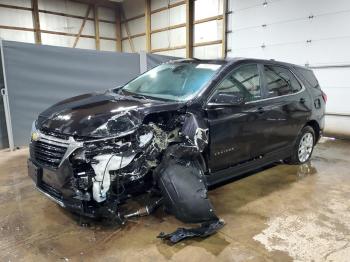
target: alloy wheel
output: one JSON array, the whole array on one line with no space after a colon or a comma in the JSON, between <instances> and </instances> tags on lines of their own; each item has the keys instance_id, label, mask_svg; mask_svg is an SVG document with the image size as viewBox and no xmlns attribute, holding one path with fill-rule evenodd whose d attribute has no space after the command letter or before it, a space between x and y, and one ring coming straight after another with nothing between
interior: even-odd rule
<instances>
[{"instance_id":1,"label":"alloy wheel","mask_svg":"<svg viewBox=\"0 0 350 262\"><path fill-rule=\"evenodd\" d=\"M314 143L314 139L312 134L308 132L307 131L302 137L299 143L298 154L299 161L302 163L306 162L310 157L313 149Z\"/></svg>"}]
</instances>

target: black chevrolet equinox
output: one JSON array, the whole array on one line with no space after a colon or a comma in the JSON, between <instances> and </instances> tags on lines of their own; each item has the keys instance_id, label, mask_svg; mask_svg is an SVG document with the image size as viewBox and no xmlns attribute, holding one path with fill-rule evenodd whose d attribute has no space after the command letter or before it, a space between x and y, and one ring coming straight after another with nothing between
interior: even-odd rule
<instances>
[{"instance_id":1,"label":"black chevrolet equinox","mask_svg":"<svg viewBox=\"0 0 350 262\"><path fill-rule=\"evenodd\" d=\"M160 65L132 80L123 86L100 93L86 94L64 100L42 112L32 126L28 171L38 190L63 207L83 216L112 220L123 225L130 217L148 215L160 206L167 212L186 223L200 223L196 228L180 228L169 234L161 233L159 237L176 242L188 237L210 235L223 226L224 222L218 218L207 195L207 189L211 186L247 172L282 160L286 163L301 164L308 161L324 127L325 105L327 98L321 89L313 72L308 68L272 60L262 60L238 58L229 60L205 60L189 59L172 61ZM136 208L130 208L129 202L136 199L143 199Z\"/></svg>"}]
</instances>

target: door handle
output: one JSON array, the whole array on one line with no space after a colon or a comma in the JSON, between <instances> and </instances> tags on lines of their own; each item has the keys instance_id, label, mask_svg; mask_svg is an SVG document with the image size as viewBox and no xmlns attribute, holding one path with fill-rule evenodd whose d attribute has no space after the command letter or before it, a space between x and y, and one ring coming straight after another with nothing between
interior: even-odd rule
<instances>
[{"instance_id":1,"label":"door handle","mask_svg":"<svg viewBox=\"0 0 350 262\"><path fill-rule=\"evenodd\" d=\"M257 110L258 115L259 114L263 114L265 111L263 107L259 107Z\"/></svg>"},{"instance_id":2,"label":"door handle","mask_svg":"<svg viewBox=\"0 0 350 262\"><path fill-rule=\"evenodd\" d=\"M300 98L300 103L305 103L306 102L305 98Z\"/></svg>"}]
</instances>

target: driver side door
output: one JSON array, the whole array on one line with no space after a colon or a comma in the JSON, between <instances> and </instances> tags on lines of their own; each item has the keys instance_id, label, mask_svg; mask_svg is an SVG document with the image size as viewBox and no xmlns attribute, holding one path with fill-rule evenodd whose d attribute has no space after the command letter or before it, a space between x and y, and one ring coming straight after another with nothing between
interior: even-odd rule
<instances>
[{"instance_id":1,"label":"driver side door","mask_svg":"<svg viewBox=\"0 0 350 262\"><path fill-rule=\"evenodd\" d=\"M261 81L262 64L249 63L238 66L225 76L222 81L218 84L210 98L206 109L209 124L210 146L210 150L208 162L211 172L218 171L251 159L257 153L264 142L264 134L261 125L264 121L259 102L262 98ZM233 103L224 103L225 99L228 101L230 96Z\"/></svg>"}]
</instances>

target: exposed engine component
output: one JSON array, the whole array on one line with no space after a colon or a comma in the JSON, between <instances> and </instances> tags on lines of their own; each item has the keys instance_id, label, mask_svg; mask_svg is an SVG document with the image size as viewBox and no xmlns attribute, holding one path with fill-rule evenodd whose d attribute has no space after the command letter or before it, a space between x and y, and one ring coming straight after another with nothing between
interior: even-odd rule
<instances>
[{"instance_id":1,"label":"exposed engine component","mask_svg":"<svg viewBox=\"0 0 350 262\"><path fill-rule=\"evenodd\" d=\"M95 176L93 179L93 197L97 202L101 202L106 200L106 194L110 187L111 180L110 175L110 171L114 170L118 170L128 165L132 161L135 156L135 154L128 156L119 156L111 154L99 155L93 158L94 162L91 164L95 172Z\"/></svg>"}]
</instances>

